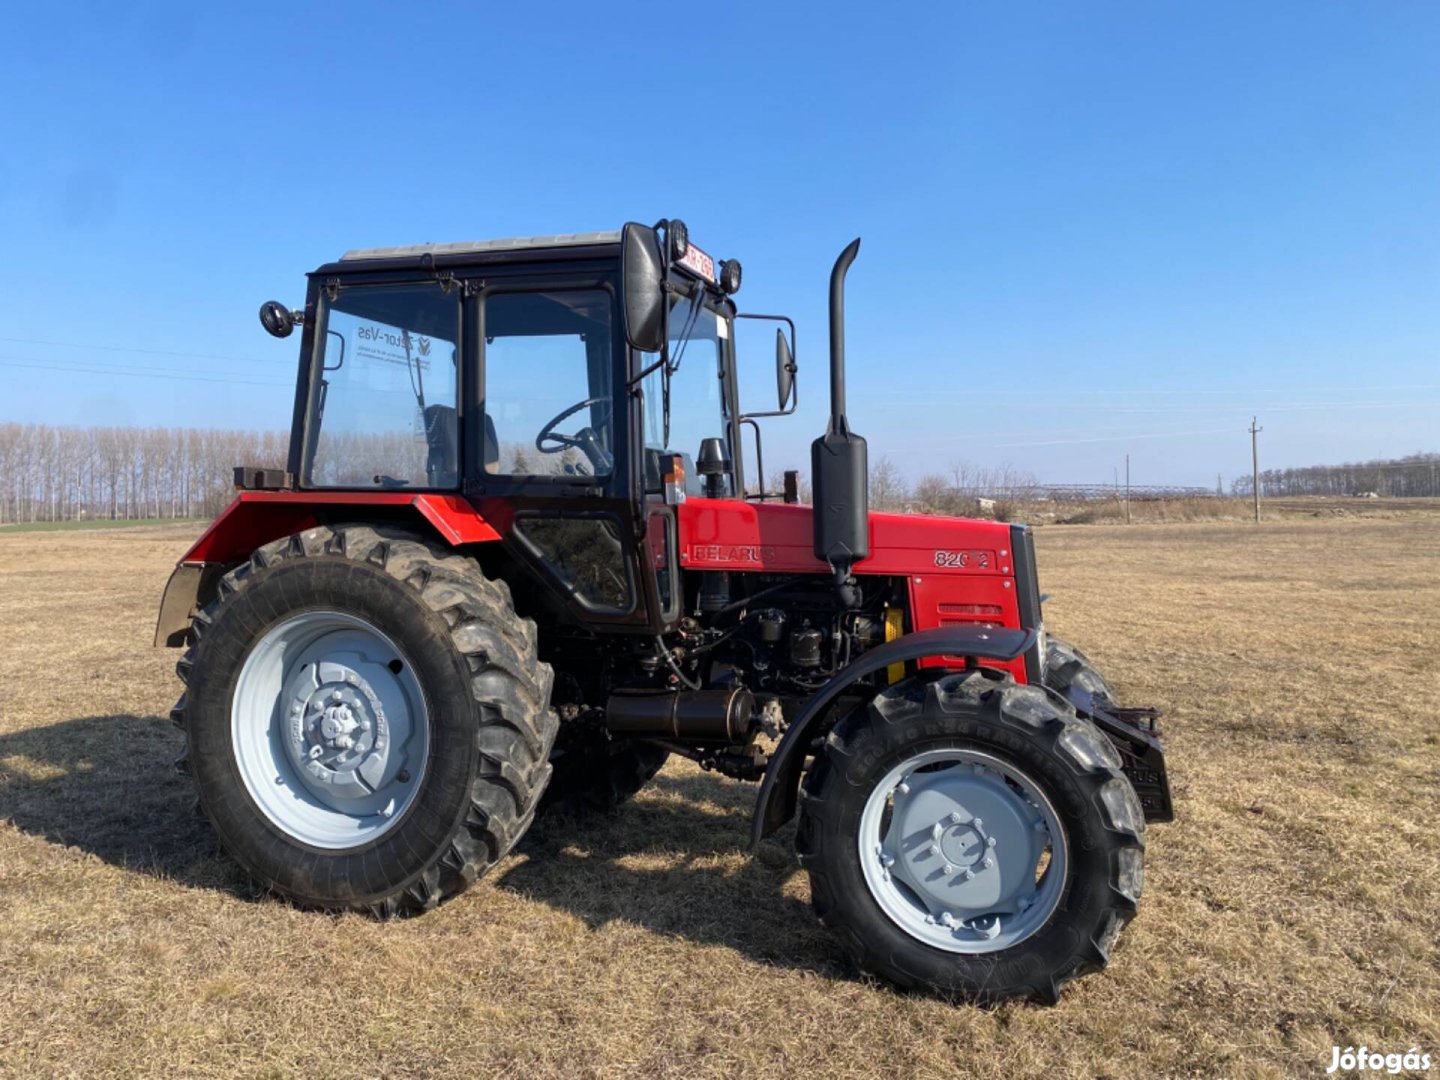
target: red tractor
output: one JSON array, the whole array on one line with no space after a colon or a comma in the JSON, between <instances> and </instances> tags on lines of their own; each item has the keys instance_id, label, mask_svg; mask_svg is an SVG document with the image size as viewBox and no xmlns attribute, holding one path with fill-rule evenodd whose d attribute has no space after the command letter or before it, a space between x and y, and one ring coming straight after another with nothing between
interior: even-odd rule
<instances>
[{"instance_id":1,"label":"red tractor","mask_svg":"<svg viewBox=\"0 0 1440 1080\"><path fill-rule=\"evenodd\" d=\"M303 328L287 469L237 468L238 497L179 562L163 597L156 644L188 647L177 667L186 688L174 711L203 809L226 851L262 886L308 907L389 915L422 912L463 890L503 858L547 806L605 811L637 792L673 753L759 787L751 838L756 844L798 815L795 843L819 915L864 970L899 983L990 1002L1021 995L1054 1001L1065 981L1102 966L1141 896L1146 823L1172 817L1154 709L1123 709L1082 653L1044 634L1031 534L1024 525L868 512L866 446L845 420L843 283L860 241L841 254L830 280L831 423L812 449L813 506L799 504L794 472L778 494L747 486L741 433L758 418L794 411L794 328L788 319L738 313L739 262L714 263L674 220L603 233L351 252L311 273L303 310L267 302L260 319L276 337ZM734 326L741 318L775 319L778 409L744 416L738 407Z\"/></svg>"}]
</instances>

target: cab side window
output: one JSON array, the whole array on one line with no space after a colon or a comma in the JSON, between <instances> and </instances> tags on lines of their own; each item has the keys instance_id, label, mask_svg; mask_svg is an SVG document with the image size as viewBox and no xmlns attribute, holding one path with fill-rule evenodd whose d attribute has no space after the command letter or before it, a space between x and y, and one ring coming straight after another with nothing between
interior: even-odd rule
<instances>
[{"instance_id":1,"label":"cab side window","mask_svg":"<svg viewBox=\"0 0 1440 1080\"><path fill-rule=\"evenodd\" d=\"M457 391L460 306L458 291L432 284L346 286L327 304L316 344L318 377L312 385L312 417L304 482L312 486L453 489L459 484Z\"/></svg>"}]
</instances>

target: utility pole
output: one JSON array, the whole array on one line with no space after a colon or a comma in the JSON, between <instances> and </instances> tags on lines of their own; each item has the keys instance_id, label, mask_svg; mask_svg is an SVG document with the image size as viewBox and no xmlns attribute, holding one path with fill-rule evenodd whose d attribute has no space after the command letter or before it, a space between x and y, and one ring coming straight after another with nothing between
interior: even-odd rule
<instances>
[{"instance_id":1,"label":"utility pole","mask_svg":"<svg viewBox=\"0 0 1440 1080\"><path fill-rule=\"evenodd\" d=\"M1216 492L1217 498L1223 497L1222 475L1217 473L1217 485Z\"/></svg>"},{"instance_id":2,"label":"utility pole","mask_svg":"<svg viewBox=\"0 0 1440 1080\"><path fill-rule=\"evenodd\" d=\"M1260 490L1258 470L1258 433L1264 429L1256 425L1257 418L1252 416L1252 424L1249 430L1252 436L1252 491L1255 523L1260 524Z\"/></svg>"},{"instance_id":3,"label":"utility pole","mask_svg":"<svg viewBox=\"0 0 1440 1080\"><path fill-rule=\"evenodd\" d=\"M1125 491L1125 505L1126 523L1128 526L1131 522L1130 491L1130 455L1127 453L1125 457L1126 470Z\"/></svg>"}]
</instances>

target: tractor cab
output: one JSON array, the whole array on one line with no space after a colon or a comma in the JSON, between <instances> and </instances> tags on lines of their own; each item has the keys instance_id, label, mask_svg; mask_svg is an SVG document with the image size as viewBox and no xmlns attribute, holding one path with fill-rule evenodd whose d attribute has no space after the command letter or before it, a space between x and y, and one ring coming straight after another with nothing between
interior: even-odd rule
<instances>
[{"instance_id":1,"label":"tractor cab","mask_svg":"<svg viewBox=\"0 0 1440 1080\"><path fill-rule=\"evenodd\" d=\"M784 318L739 315L733 298L742 278L738 260L719 261L690 242L683 222L648 228L512 240L352 251L311 273L304 311L265 304L261 321L279 337L304 327L287 482L295 491L450 493L463 497L500 530L512 557L549 584L548 600L590 626L664 632L680 618L679 539L675 507L689 497L740 499L747 495L740 434L743 423L754 427L758 463L758 419L739 412L734 346L736 317L772 319L790 330L777 329L777 410L759 415L784 415L794 403L793 323Z\"/></svg>"}]
</instances>

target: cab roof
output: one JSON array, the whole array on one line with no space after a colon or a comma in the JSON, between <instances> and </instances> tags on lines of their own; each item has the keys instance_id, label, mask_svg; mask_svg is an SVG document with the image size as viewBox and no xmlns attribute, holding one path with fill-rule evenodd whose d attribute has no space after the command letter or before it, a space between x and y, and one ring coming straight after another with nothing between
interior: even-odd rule
<instances>
[{"instance_id":1,"label":"cab roof","mask_svg":"<svg viewBox=\"0 0 1440 1080\"><path fill-rule=\"evenodd\" d=\"M619 244L621 237L620 231L616 230L489 240L425 244L350 250L341 257L340 262L347 263L364 261L418 258L425 256L437 257L561 248L586 247Z\"/></svg>"}]
</instances>

